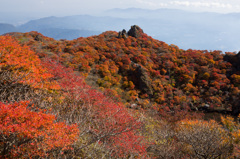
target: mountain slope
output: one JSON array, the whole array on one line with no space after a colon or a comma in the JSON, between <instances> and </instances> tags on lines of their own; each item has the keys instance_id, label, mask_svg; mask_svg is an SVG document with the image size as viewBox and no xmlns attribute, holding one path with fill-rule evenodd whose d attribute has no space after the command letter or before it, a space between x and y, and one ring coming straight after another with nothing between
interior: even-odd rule
<instances>
[{"instance_id":1,"label":"mountain slope","mask_svg":"<svg viewBox=\"0 0 240 159\"><path fill-rule=\"evenodd\" d=\"M22 41L30 46L42 57L49 57L60 60L63 64L76 70L86 77L88 82L103 89L108 90L110 95L117 99L120 98L130 107L141 108L145 109L152 108L157 110L161 113L167 112L171 114L192 109L199 109L208 108L212 110L220 110L229 111L233 110L238 112L239 104L238 100L239 94L239 82L238 80L239 74L229 62L224 60L226 56L219 51L212 51L212 52L197 50L184 50L180 49L175 45L169 45L161 41L156 40L143 33L142 29L137 26L132 26L128 33L124 31L119 33L111 31L105 32L99 35L86 38L80 38L70 41L55 41L33 32L23 35L18 33L14 36L21 40L23 36L33 42Z\"/></svg>"},{"instance_id":2,"label":"mountain slope","mask_svg":"<svg viewBox=\"0 0 240 159\"><path fill-rule=\"evenodd\" d=\"M38 32L42 33L42 34L53 38L57 40L61 39L65 39L69 40L76 39L80 37L86 37L94 35L97 35L101 33L97 31L82 30L74 29L67 29L51 28L46 28L44 29L39 29Z\"/></svg>"},{"instance_id":3,"label":"mountain slope","mask_svg":"<svg viewBox=\"0 0 240 159\"><path fill-rule=\"evenodd\" d=\"M169 45L161 41L156 40L145 34L139 26L133 25L129 31L123 30L119 32L108 31L96 36L71 40L57 40L46 37L37 32L21 33L12 33L0 37L0 110L0 123L1 131L0 154L1 158L119 158L200 158L209 156L219 158L235 158L239 157L240 124L231 117L221 117L222 124L212 120L203 122L197 110L229 112L239 114L240 74L239 70L240 54L229 53L225 55L219 51L183 50L174 45ZM94 89L87 84L93 85Z\"/></svg>"},{"instance_id":4,"label":"mountain slope","mask_svg":"<svg viewBox=\"0 0 240 159\"><path fill-rule=\"evenodd\" d=\"M12 25L10 24L0 23L0 35L4 34L5 33L12 32L16 32L18 29Z\"/></svg>"},{"instance_id":5,"label":"mountain slope","mask_svg":"<svg viewBox=\"0 0 240 159\"><path fill-rule=\"evenodd\" d=\"M2 138L0 144L0 158L57 158L72 158L76 157L83 158L112 158L132 156L146 156L146 149L147 143L143 136L138 132L142 124L138 119L138 116L127 110L122 103L114 101L99 91L92 88L86 84L82 76L74 72L71 68L67 68L63 66L55 60L47 58L39 59L35 52L31 51L29 47L25 45L21 46L17 40L8 35L0 36L0 53L1 51L0 64L0 125L1 129L0 134ZM36 33L25 34L17 33L11 33L11 35L20 35L21 39L26 42L27 36L31 35L35 36L32 42L37 41L43 43L55 41Z\"/></svg>"}]
</instances>

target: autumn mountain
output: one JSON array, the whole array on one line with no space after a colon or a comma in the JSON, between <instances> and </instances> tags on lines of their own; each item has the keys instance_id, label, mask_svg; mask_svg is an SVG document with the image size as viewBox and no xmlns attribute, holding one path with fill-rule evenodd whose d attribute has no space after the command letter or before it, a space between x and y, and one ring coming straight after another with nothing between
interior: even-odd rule
<instances>
[{"instance_id":1,"label":"autumn mountain","mask_svg":"<svg viewBox=\"0 0 240 159\"><path fill-rule=\"evenodd\" d=\"M166 108L170 111L176 107L186 109L198 109L207 106L214 110L219 110L232 111L238 114L239 100L239 77L238 55L231 53L224 54L220 51L194 50L183 50L174 45L169 45L161 41L156 40L144 33L140 27L133 25L129 31L123 31L119 33L111 31L105 32L99 35L86 38L79 38L75 40L68 41L68 40L57 41L53 39L45 37L35 32L25 33L26 34L18 33L11 35L19 40L21 44L26 44L36 51L41 58L52 58L61 62L67 67L70 67L86 77L88 83L103 90L108 90L111 95L115 98L119 98L128 105L136 104L138 108L155 108L160 112Z\"/></svg>"},{"instance_id":2,"label":"autumn mountain","mask_svg":"<svg viewBox=\"0 0 240 159\"><path fill-rule=\"evenodd\" d=\"M146 156L146 150L147 142L144 138L138 131L142 124L138 119L137 114L129 112L122 103L114 101L85 83L83 78L75 73L72 68L67 68L53 59L47 58L41 58L27 46L19 44L17 40L8 35L4 36L0 36L0 46L1 58L0 83L1 87L0 92L0 158L60 158L67 157L72 158L76 157L85 158L97 158L100 156L107 158L111 158L131 156ZM44 38L38 33L29 33L31 34L20 35L19 38L26 42L26 40L31 43L30 36L33 35L35 40L39 42L49 42L54 39Z\"/></svg>"},{"instance_id":3,"label":"autumn mountain","mask_svg":"<svg viewBox=\"0 0 240 159\"><path fill-rule=\"evenodd\" d=\"M135 25L128 30L106 31L99 35L87 37L80 37L74 40L57 40L44 36L38 32L18 33L11 33L0 37L0 102L0 157L5 158L102 158L194 158L239 157L240 125L231 117L221 117L221 125L215 121L201 121L202 112L212 111L238 116L240 109L239 97L240 77L240 69L239 65L240 55L231 52L224 54L220 51L194 50L184 50L175 45L169 45L162 41L157 40L148 35L139 26Z\"/></svg>"}]
</instances>

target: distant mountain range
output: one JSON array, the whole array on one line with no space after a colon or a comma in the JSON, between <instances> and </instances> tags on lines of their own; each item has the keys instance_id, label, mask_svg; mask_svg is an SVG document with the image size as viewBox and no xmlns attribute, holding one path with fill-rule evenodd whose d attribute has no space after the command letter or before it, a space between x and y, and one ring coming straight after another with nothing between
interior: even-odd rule
<instances>
[{"instance_id":1,"label":"distant mountain range","mask_svg":"<svg viewBox=\"0 0 240 159\"><path fill-rule=\"evenodd\" d=\"M6 33L11 32L15 32L19 30L14 26L10 24L8 24L0 23L0 35Z\"/></svg>"},{"instance_id":2,"label":"distant mountain range","mask_svg":"<svg viewBox=\"0 0 240 159\"><path fill-rule=\"evenodd\" d=\"M98 16L82 15L59 17L49 17L33 20L16 27L4 24L0 24L0 34L13 31L26 32L33 31L37 31L46 36L52 37L56 39L69 39L67 40L75 39L81 36L84 37L95 35L108 30L120 31L134 24L139 25L146 33L152 37L170 44L175 44L184 49L192 48L190 49L213 50L232 51L236 51L240 50L240 42L238 39L240 36L239 28L240 24L240 13L223 14L207 12L203 12L199 13L173 9L164 9L152 10L133 8L126 9L113 9L105 12ZM7 30L5 26L10 26Z\"/></svg>"}]
</instances>

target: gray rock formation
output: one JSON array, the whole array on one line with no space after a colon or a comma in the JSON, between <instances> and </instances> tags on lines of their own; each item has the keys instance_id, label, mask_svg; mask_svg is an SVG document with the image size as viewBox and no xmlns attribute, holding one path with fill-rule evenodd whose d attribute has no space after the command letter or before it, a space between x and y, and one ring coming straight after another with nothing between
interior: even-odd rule
<instances>
[{"instance_id":1,"label":"gray rock formation","mask_svg":"<svg viewBox=\"0 0 240 159\"><path fill-rule=\"evenodd\" d=\"M139 26L135 25L131 26L131 28L127 33L125 29L123 29L123 30L119 32L118 37L119 38L128 38L126 37L131 36L137 38L141 37L143 33L143 31Z\"/></svg>"},{"instance_id":2,"label":"gray rock formation","mask_svg":"<svg viewBox=\"0 0 240 159\"><path fill-rule=\"evenodd\" d=\"M125 29L123 29L123 30L119 32L118 37L119 38L127 38L128 37L127 33Z\"/></svg>"},{"instance_id":3,"label":"gray rock formation","mask_svg":"<svg viewBox=\"0 0 240 159\"><path fill-rule=\"evenodd\" d=\"M134 25L130 27L132 28L128 31L127 35L128 33L128 36L131 36L137 38L141 37L143 33L143 31L139 26L135 25Z\"/></svg>"},{"instance_id":4,"label":"gray rock formation","mask_svg":"<svg viewBox=\"0 0 240 159\"><path fill-rule=\"evenodd\" d=\"M144 93L148 94L150 98L151 98L153 94L153 90L152 90L150 77L148 76L147 71L146 69L139 65L137 65L137 67L133 73L131 74L134 76L134 80L133 81L137 89L138 88L143 93Z\"/></svg>"},{"instance_id":5,"label":"gray rock formation","mask_svg":"<svg viewBox=\"0 0 240 159\"><path fill-rule=\"evenodd\" d=\"M227 55L229 54L224 55L224 60L231 63L237 71L240 71L240 52L237 53L239 54L233 55Z\"/></svg>"}]
</instances>

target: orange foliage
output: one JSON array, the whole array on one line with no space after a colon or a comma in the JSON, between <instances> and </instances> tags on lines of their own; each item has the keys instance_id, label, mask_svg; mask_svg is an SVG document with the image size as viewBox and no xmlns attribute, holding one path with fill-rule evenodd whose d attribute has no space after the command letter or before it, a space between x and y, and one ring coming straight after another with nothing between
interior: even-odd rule
<instances>
[{"instance_id":1,"label":"orange foliage","mask_svg":"<svg viewBox=\"0 0 240 159\"><path fill-rule=\"evenodd\" d=\"M214 110L218 106L230 109L236 101L229 100L229 98L237 99L238 89L239 91L238 76L234 75L228 75L233 66L228 62L224 60L224 55L219 51L195 50L192 49L186 50L179 49L176 45L169 45L161 41L156 40L145 34L143 34L137 38L131 36L124 38L118 38L118 32L108 31L96 36L85 38L80 38L70 41L56 41L45 38L41 41L46 41L44 45L48 46L50 52L55 52L57 47L52 44L58 45L58 49L63 52L54 54L63 57L59 59L63 64L87 75L95 76L98 80L95 80L98 85L107 89L120 89L119 94L122 98L126 100L126 95L129 90L136 90L138 94L137 96L141 98L142 94L146 93L138 82L136 71L138 67L144 67L149 80L145 82L149 84L149 88L153 88L147 96L157 104L165 104L165 106L175 105L179 109L188 109L193 102L195 107L201 107L202 104L209 103ZM34 50L38 50L40 43L34 42L28 45ZM171 99L179 99L184 96L186 98L185 103L176 101ZM219 95L216 99L212 100L211 96ZM128 102L134 102L134 97ZM32 33L28 36L37 36ZM127 77L127 80L123 80L123 77ZM192 99L192 95L198 98ZM159 79L162 83L158 83ZM67 57L62 56L67 54ZM232 88L232 83L235 88ZM133 84L129 83L131 80ZM222 102L223 104L218 104Z\"/></svg>"},{"instance_id":2,"label":"orange foliage","mask_svg":"<svg viewBox=\"0 0 240 159\"><path fill-rule=\"evenodd\" d=\"M1 54L0 61L0 66L1 70L7 70L12 71L13 74L21 78L22 78L22 83L28 84L33 87L36 88L42 88L55 89L59 88L56 84L49 81L49 80L52 76L52 75L48 73L46 68L44 68L41 64L41 62L37 55L26 46L22 46L18 44L16 40L9 36L0 36L0 50Z\"/></svg>"},{"instance_id":3,"label":"orange foliage","mask_svg":"<svg viewBox=\"0 0 240 159\"><path fill-rule=\"evenodd\" d=\"M28 107L28 102L18 102L20 103L8 104L0 103L0 131L1 139L0 146L3 150L0 157L20 158L39 157L39 156L43 157L48 156L48 151L55 150L65 150L71 148L70 146L75 142L78 136L79 131L76 125L67 126L64 122L59 122L55 123L55 116L50 114L45 114L43 110L39 110L36 112L31 111Z\"/></svg>"}]
</instances>

